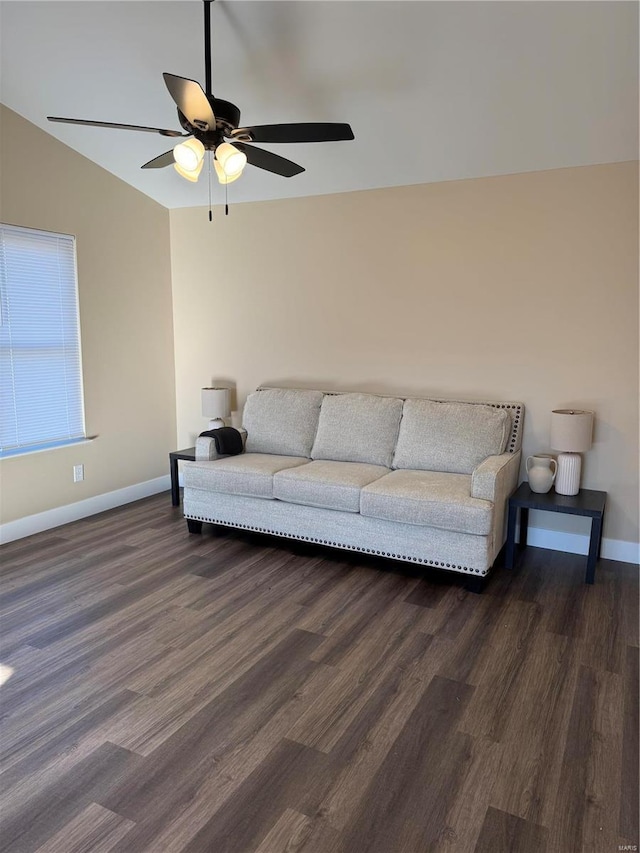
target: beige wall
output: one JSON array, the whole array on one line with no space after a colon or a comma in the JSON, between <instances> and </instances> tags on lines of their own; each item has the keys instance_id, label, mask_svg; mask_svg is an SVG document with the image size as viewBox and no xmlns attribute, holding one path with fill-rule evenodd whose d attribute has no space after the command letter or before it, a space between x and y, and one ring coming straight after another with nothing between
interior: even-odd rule
<instances>
[{"instance_id":1,"label":"beige wall","mask_svg":"<svg viewBox=\"0 0 640 853\"><path fill-rule=\"evenodd\" d=\"M520 398L526 405L525 454L548 448L549 410L561 406L591 407L596 413L595 447L586 455L583 485L610 492L605 536L638 542L638 165L618 164L257 204L232 204L228 218L217 207L212 225L204 208L168 211L2 107L2 172L0 217L4 222L77 234L87 431L100 437L90 444L0 461L2 523L165 475L169 449L190 444L206 423L200 414L199 387L219 379L236 384L238 408L259 383L475 398ZM544 527L582 532L582 520L544 515ZM74 485L71 466L84 462L87 480Z\"/></svg>"},{"instance_id":2,"label":"beige wall","mask_svg":"<svg viewBox=\"0 0 640 853\"><path fill-rule=\"evenodd\" d=\"M1 118L1 218L4 222L76 235L87 433L100 436L93 443L7 459L0 461L2 523L166 475L168 468L167 453L175 447L175 396L170 266L169 211L3 107ZM85 464L85 482L73 484L72 465Z\"/></svg>"},{"instance_id":3,"label":"beige wall","mask_svg":"<svg viewBox=\"0 0 640 853\"><path fill-rule=\"evenodd\" d=\"M231 205L228 218L216 207L211 225L203 208L171 211L171 230L177 396L178 444L186 447L206 424L200 413L199 388L215 379L235 382L240 406L249 392L261 383L475 398L519 399L527 405L524 454L547 449L551 408L568 407L592 408L596 414L595 445L585 458L583 486L610 492L605 537L638 542L638 164L624 163L265 203ZM584 533L585 520L544 514L543 527Z\"/></svg>"}]
</instances>

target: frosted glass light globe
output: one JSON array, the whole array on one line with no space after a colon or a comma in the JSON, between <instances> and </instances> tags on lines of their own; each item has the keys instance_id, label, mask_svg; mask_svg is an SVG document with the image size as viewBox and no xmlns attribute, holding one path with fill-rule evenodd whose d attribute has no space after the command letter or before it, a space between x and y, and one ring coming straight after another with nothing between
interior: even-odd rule
<instances>
[{"instance_id":1,"label":"frosted glass light globe","mask_svg":"<svg viewBox=\"0 0 640 853\"><path fill-rule=\"evenodd\" d=\"M229 143L222 143L216 149L215 156L228 178L238 176L244 168L247 162L247 158L245 154Z\"/></svg>"},{"instance_id":2,"label":"frosted glass light globe","mask_svg":"<svg viewBox=\"0 0 640 853\"><path fill-rule=\"evenodd\" d=\"M194 171L202 161L204 156L204 145L198 140L193 138L175 146L173 150L174 158L177 164L181 166L186 171Z\"/></svg>"}]
</instances>

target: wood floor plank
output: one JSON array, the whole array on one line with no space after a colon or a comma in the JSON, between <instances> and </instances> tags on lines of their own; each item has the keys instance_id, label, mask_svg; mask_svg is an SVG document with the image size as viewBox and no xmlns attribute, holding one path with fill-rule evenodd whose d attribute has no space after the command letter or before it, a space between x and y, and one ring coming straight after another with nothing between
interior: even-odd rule
<instances>
[{"instance_id":1,"label":"wood floor plank","mask_svg":"<svg viewBox=\"0 0 640 853\"><path fill-rule=\"evenodd\" d=\"M90 803L85 809L58 832L37 849L36 853L95 853L110 853L114 846L128 831L132 827L132 823L94 803Z\"/></svg>"},{"instance_id":2,"label":"wood floor plank","mask_svg":"<svg viewBox=\"0 0 640 853\"><path fill-rule=\"evenodd\" d=\"M522 670L514 705L515 710L502 734L504 749L501 765L494 781L490 805L535 824L549 826L553 818L560 778L562 757L565 746L577 677L577 649L573 647L569 638L545 632L535 643L535 654L528 659Z\"/></svg>"},{"instance_id":3,"label":"wood floor plank","mask_svg":"<svg viewBox=\"0 0 640 853\"><path fill-rule=\"evenodd\" d=\"M38 728L31 723L23 732L22 738L14 741L11 746L3 750L3 762L10 770L2 775L3 790L8 790L27 775L35 775L37 770L49 763L58 755L72 749L80 738L89 733L136 700L136 694L129 691L122 691L86 713L79 713L76 719L67 714L56 726L56 720L48 714Z\"/></svg>"},{"instance_id":4,"label":"wood floor plank","mask_svg":"<svg viewBox=\"0 0 640 853\"><path fill-rule=\"evenodd\" d=\"M105 620L113 614L118 612L160 590L167 590L167 580L191 580L188 575L189 559L176 565L170 564L149 575L132 585L119 589L102 601L90 607L81 609L79 613L57 620L55 624L37 632L28 638L28 643L38 648L43 648L69 636L89 624L95 625L99 621Z\"/></svg>"},{"instance_id":5,"label":"wood floor plank","mask_svg":"<svg viewBox=\"0 0 640 853\"><path fill-rule=\"evenodd\" d=\"M476 615L474 603L469 597L469 593L458 583L448 587L444 593L432 607L423 607L424 612L422 620L424 632L434 636L440 636L450 639L456 639L467 623L469 614ZM416 593L420 588L420 579L414 589ZM421 606L419 601L413 606Z\"/></svg>"},{"instance_id":6,"label":"wood floor plank","mask_svg":"<svg viewBox=\"0 0 640 853\"><path fill-rule=\"evenodd\" d=\"M144 834L150 821L156 827L167 817L164 803L169 796L177 809L192 799L201 779L215 772L216 765L229 749L249 738L287 702L318 665L309 660L309 652L323 639L308 632L293 631L268 657L260 659L255 666L196 714L150 756L145 759L145 772L143 777L136 773L111 790L108 796L98 802L107 808L136 822L136 830L126 838L126 844L135 846L138 833ZM258 692L263 693L263 701L258 705L250 700Z\"/></svg>"},{"instance_id":7,"label":"wood floor plank","mask_svg":"<svg viewBox=\"0 0 640 853\"><path fill-rule=\"evenodd\" d=\"M364 571L357 566L350 565L345 573L341 573L334 584L315 597L313 602L303 599L302 603L308 605L304 618L299 621L298 626L304 630L309 630L329 636L351 611L351 607L356 604L374 588L384 583L384 577L377 573Z\"/></svg>"},{"instance_id":8,"label":"wood floor plank","mask_svg":"<svg viewBox=\"0 0 640 853\"><path fill-rule=\"evenodd\" d=\"M621 588L620 600L622 607L623 617L621 631L625 643L636 648L640 646L640 619L638 619L638 603L640 596L640 573L635 565L611 561L607 561L602 566L605 578L609 578Z\"/></svg>"},{"instance_id":9,"label":"wood floor plank","mask_svg":"<svg viewBox=\"0 0 640 853\"><path fill-rule=\"evenodd\" d=\"M550 838L551 850L560 849L575 852L613 849L617 842L620 795L618 778L612 778L613 764L620 762L622 746L622 731L614 722L623 702L620 680L616 675L580 666L563 757L562 768Z\"/></svg>"},{"instance_id":10,"label":"wood floor plank","mask_svg":"<svg viewBox=\"0 0 640 853\"><path fill-rule=\"evenodd\" d=\"M323 845L319 849L326 853L330 850L336 850L338 842L338 833L324 823L316 821L291 809L286 809L271 829L252 853L304 853L319 844Z\"/></svg>"},{"instance_id":11,"label":"wood floor plank","mask_svg":"<svg viewBox=\"0 0 640 853\"><path fill-rule=\"evenodd\" d=\"M283 634L291 629L300 610L299 606L286 600L274 609L281 590L266 589L234 613L220 620L216 617L209 617L205 626L207 630L198 633L198 637L184 647L169 650L167 655L129 682L129 686L136 691L163 698L168 702L186 691L192 694L207 688L210 694L214 684L219 684L229 673L238 675L280 640Z\"/></svg>"},{"instance_id":12,"label":"wood floor plank","mask_svg":"<svg viewBox=\"0 0 640 853\"><path fill-rule=\"evenodd\" d=\"M436 676L431 682L395 742L392 750L367 786L366 794L345 830L343 840L345 848L363 853L412 853L433 848L446 825L446 817L468 767L469 757L469 737L456 731L456 725L473 692L473 687Z\"/></svg>"},{"instance_id":13,"label":"wood floor plank","mask_svg":"<svg viewBox=\"0 0 640 853\"><path fill-rule=\"evenodd\" d=\"M579 555L566 555L559 552L549 552L547 556L538 555L534 571L539 581L530 600L537 602L540 606L543 616L543 626L547 631L574 638L582 636L585 624L584 609L591 587L584 583L584 558ZM598 579L602 579L601 573Z\"/></svg>"},{"instance_id":14,"label":"wood floor plank","mask_svg":"<svg viewBox=\"0 0 640 853\"><path fill-rule=\"evenodd\" d=\"M41 632L50 631L64 620L82 625L86 623L85 613L93 611L98 612L100 605L119 593L123 589L118 583L111 583L75 594L62 590L51 590L47 593L38 595L34 600L32 608L27 601L9 613L4 614L2 618L3 632L3 652L8 654L24 645L45 649L47 644L42 644L32 641Z\"/></svg>"},{"instance_id":15,"label":"wood floor plank","mask_svg":"<svg viewBox=\"0 0 640 853\"><path fill-rule=\"evenodd\" d=\"M91 802L95 802L131 768L140 765L141 758L124 749L105 743L69 772L56 780L55 784L48 786L43 790L35 790L32 796L18 799L10 797L4 798L1 811L2 819L0 830L4 853L27 853L38 848L80 814Z\"/></svg>"},{"instance_id":16,"label":"wood floor plank","mask_svg":"<svg viewBox=\"0 0 640 853\"><path fill-rule=\"evenodd\" d=\"M164 493L0 548L0 661L8 678L1 688L0 849L5 853L473 853L599 853L638 843L638 567L600 560L594 586L584 585L584 557L528 548L512 571L496 566L482 595L468 593L461 578L365 556L205 525L202 536L189 535L181 513Z\"/></svg>"},{"instance_id":17,"label":"wood floor plank","mask_svg":"<svg viewBox=\"0 0 640 853\"><path fill-rule=\"evenodd\" d=\"M395 633L421 628L422 611L416 606L405 602L407 590L414 585L413 579L399 578L394 574L381 574L382 580L369 595L365 593L358 602L353 603L348 618L344 617L332 627L330 635L318 650L315 657L326 665L346 668L350 666L349 660L353 655L355 650L384 635L391 644Z\"/></svg>"},{"instance_id":18,"label":"wood floor plank","mask_svg":"<svg viewBox=\"0 0 640 853\"><path fill-rule=\"evenodd\" d=\"M369 751L371 726L383 717L396 695L396 689L402 679L403 671L395 670L388 683L381 685L344 732L330 756L288 740L281 740L252 771L246 779L199 830L187 847L188 850L244 851L258 844L271 827L272 812L290 807L319 821L304 848L321 851L320 840L325 837L328 812L325 802L342 770L356 762L363 752Z\"/></svg>"},{"instance_id":19,"label":"wood floor plank","mask_svg":"<svg viewBox=\"0 0 640 853\"><path fill-rule=\"evenodd\" d=\"M326 756L301 744L283 740L227 802L210 820L206 822L184 847L184 853L199 853L204 850L214 850L218 853L239 853L256 848L272 827L272 814L281 814L287 807L305 813L298 804L308 798L318 799L318 788L326 778L326 774L322 773L329 760Z\"/></svg>"},{"instance_id":20,"label":"wood floor plank","mask_svg":"<svg viewBox=\"0 0 640 853\"><path fill-rule=\"evenodd\" d=\"M0 601L0 612L3 618L22 601L27 599L30 605L44 593L51 589L57 592L64 589L74 592L86 589L91 583L95 584L95 571L98 565L105 565L109 570L115 565L129 562L135 551L132 547L119 543L98 549L89 554L83 553L74 557L70 554L69 543L61 539L61 545L53 556L48 550L45 561L39 561L38 571L4 584ZM64 556L65 560L61 565L60 556Z\"/></svg>"},{"instance_id":21,"label":"wood floor plank","mask_svg":"<svg viewBox=\"0 0 640 853\"><path fill-rule=\"evenodd\" d=\"M166 657L166 648L140 630L145 621L128 626L128 630L104 637L104 632L100 632L101 639L93 646L74 646L75 656L71 654L61 660L56 654L48 655L44 649L35 667L25 674L17 672L8 684L2 702L5 725L16 719L22 725L30 715L51 712L58 703L62 708L71 707L73 702L85 701L89 703L99 701L101 693L124 688L128 679L135 680L137 674L159 659Z\"/></svg>"},{"instance_id":22,"label":"wood floor plank","mask_svg":"<svg viewBox=\"0 0 640 853\"><path fill-rule=\"evenodd\" d=\"M502 611L509 600L501 598L495 599L488 595L479 596L468 592L463 592L442 602L449 610L448 616L435 636L455 641L453 652L439 673L444 677L466 683L475 684L477 680L473 673L482 671L485 658L493 653L489 640L502 617ZM458 604L451 609L454 600ZM425 631L430 624L427 620Z\"/></svg>"},{"instance_id":23,"label":"wood floor plank","mask_svg":"<svg viewBox=\"0 0 640 853\"><path fill-rule=\"evenodd\" d=\"M418 634L411 639L411 650L399 665L391 669L360 712L361 719L367 720L368 730L362 735L360 744L350 748L350 758L339 771L335 773L330 787L319 809L323 819L333 827L342 831L347 825L366 792L366 784L375 775L393 747L395 742L436 673L438 668L449 649L429 636ZM354 728L345 732L342 746L354 738Z\"/></svg>"},{"instance_id":24,"label":"wood floor plank","mask_svg":"<svg viewBox=\"0 0 640 853\"><path fill-rule=\"evenodd\" d=\"M34 562L58 549L58 554L62 552L68 552L68 541L64 536L56 535L56 531L49 531L16 540L9 543L3 543L1 547L2 561L2 573L7 582L11 582L12 576L19 576L23 574L22 570L25 564L33 566ZM28 577L23 580L28 583Z\"/></svg>"},{"instance_id":25,"label":"wood floor plank","mask_svg":"<svg viewBox=\"0 0 640 853\"><path fill-rule=\"evenodd\" d=\"M360 661L353 661L351 666L340 671L333 682L331 691L319 702L302 715L287 735L290 739L325 752L331 751L373 694L394 670L408 666L429 647L432 638L427 635L413 632L411 622L406 622L402 630L389 637L377 635L373 637L368 645L363 644L359 647ZM372 645L379 652L371 651Z\"/></svg>"},{"instance_id":26,"label":"wood floor plank","mask_svg":"<svg viewBox=\"0 0 640 853\"><path fill-rule=\"evenodd\" d=\"M172 680L169 687L165 681L151 691L143 725L132 725L127 729L120 729L113 736L114 741L145 755L150 754L180 730L191 718L243 676L262 659L268 657L280 643L290 635L290 619L284 619L282 624L262 628L264 636L255 639L255 645L243 651L231 645L218 653L215 666L208 666L208 656L204 652L200 657L197 667L191 671L188 683ZM247 633L249 642L252 638ZM319 680L324 681L324 675Z\"/></svg>"},{"instance_id":27,"label":"wood floor plank","mask_svg":"<svg viewBox=\"0 0 640 853\"><path fill-rule=\"evenodd\" d=\"M500 770L504 750L503 746L489 738L475 736L468 741L469 754L468 763L462 774L457 796L451 801L437 841L433 846L433 853L460 853L474 850L489 805L493 783ZM495 848L494 853L498 853L499 848Z\"/></svg>"},{"instance_id":28,"label":"wood floor plank","mask_svg":"<svg viewBox=\"0 0 640 853\"><path fill-rule=\"evenodd\" d=\"M590 595L586 595L584 604L583 633L581 645L581 662L597 670L604 670L618 674L623 673L626 644L623 633L625 625L624 605L623 600L624 595L622 584L601 576L598 580L598 589L595 593L595 586L590 588ZM602 618L603 611L610 615L606 620Z\"/></svg>"},{"instance_id":29,"label":"wood floor plank","mask_svg":"<svg viewBox=\"0 0 640 853\"><path fill-rule=\"evenodd\" d=\"M487 641L486 652L468 680L478 685L460 727L470 734L501 741L512 715L520 711L518 700L522 676L527 660L534 656L536 641L540 635L541 607L535 603L513 600L505 603Z\"/></svg>"},{"instance_id":30,"label":"wood floor plank","mask_svg":"<svg viewBox=\"0 0 640 853\"><path fill-rule=\"evenodd\" d=\"M547 846L547 833L546 829L517 817L493 808L489 808L477 843L474 849L474 853L516 853L542 853L553 852Z\"/></svg>"},{"instance_id":31,"label":"wood floor plank","mask_svg":"<svg viewBox=\"0 0 640 853\"><path fill-rule=\"evenodd\" d=\"M408 603L432 609L439 607L443 599L448 593L451 588L451 578L446 575L446 573L426 570L422 575L405 600Z\"/></svg>"},{"instance_id":32,"label":"wood floor plank","mask_svg":"<svg viewBox=\"0 0 640 853\"><path fill-rule=\"evenodd\" d=\"M132 839L136 845L150 851L161 850L165 853L181 853L186 843L231 800L242 787L248 777L269 760L272 753L279 748L293 721L309 707L319 700L325 691L329 689L335 671L318 663L312 677L303 682L260 729L256 731L242 743L231 744L228 752L217 756L214 772L200 778L198 788L189 802L181 809L174 810L160 821L144 823L123 842L121 853L125 853ZM315 828L306 844L323 835L319 828Z\"/></svg>"},{"instance_id":33,"label":"wood floor plank","mask_svg":"<svg viewBox=\"0 0 640 853\"><path fill-rule=\"evenodd\" d=\"M638 647L628 645L627 649L624 694L623 744L620 789L619 833L621 837L630 841L639 837L639 809L640 797L638 773L640 718L639 700L640 694L639 671L639 658Z\"/></svg>"},{"instance_id":34,"label":"wood floor plank","mask_svg":"<svg viewBox=\"0 0 640 853\"><path fill-rule=\"evenodd\" d=\"M344 578L354 571L354 560L343 559L343 555L337 555L330 558L324 556L325 552L321 551L318 555L318 559L310 570L306 571L303 580L303 584L296 596L296 602L306 607L315 606L324 595L335 587L337 582Z\"/></svg>"}]
</instances>

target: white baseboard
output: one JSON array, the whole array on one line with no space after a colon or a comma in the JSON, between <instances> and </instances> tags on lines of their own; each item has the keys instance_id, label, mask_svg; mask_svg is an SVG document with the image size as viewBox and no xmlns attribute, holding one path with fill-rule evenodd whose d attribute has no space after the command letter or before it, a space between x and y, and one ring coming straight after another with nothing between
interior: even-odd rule
<instances>
[{"instance_id":1,"label":"white baseboard","mask_svg":"<svg viewBox=\"0 0 640 853\"><path fill-rule=\"evenodd\" d=\"M583 555L587 555L589 548L589 536L529 526L527 533L527 542L531 546ZM636 564L640 564L640 543L604 538L602 539L601 558Z\"/></svg>"},{"instance_id":2,"label":"white baseboard","mask_svg":"<svg viewBox=\"0 0 640 853\"><path fill-rule=\"evenodd\" d=\"M25 517L0 525L0 543L6 543L75 521L170 489L170 475L165 475L154 479L123 488L50 510Z\"/></svg>"},{"instance_id":3,"label":"white baseboard","mask_svg":"<svg viewBox=\"0 0 640 853\"><path fill-rule=\"evenodd\" d=\"M66 524L170 489L170 476L167 475L77 502L0 525L0 542L5 543ZM569 533L530 526L528 530L528 542L531 546L583 555L588 554L589 540L588 535ZM633 542L603 538L601 556L606 559L635 564L640 564L640 544Z\"/></svg>"}]
</instances>

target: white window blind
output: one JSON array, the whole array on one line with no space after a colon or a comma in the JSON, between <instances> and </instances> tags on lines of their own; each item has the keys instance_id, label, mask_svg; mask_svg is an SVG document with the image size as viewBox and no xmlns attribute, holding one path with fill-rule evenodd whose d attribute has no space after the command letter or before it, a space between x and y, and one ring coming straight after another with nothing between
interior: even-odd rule
<instances>
[{"instance_id":1,"label":"white window blind","mask_svg":"<svg viewBox=\"0 0 640 853\"><path fill-rule=\"evenodd\" d=\"M85 438L75 241L72 236L0 224L0 457L71 443Z\"/></svg>"}]
</instances>

